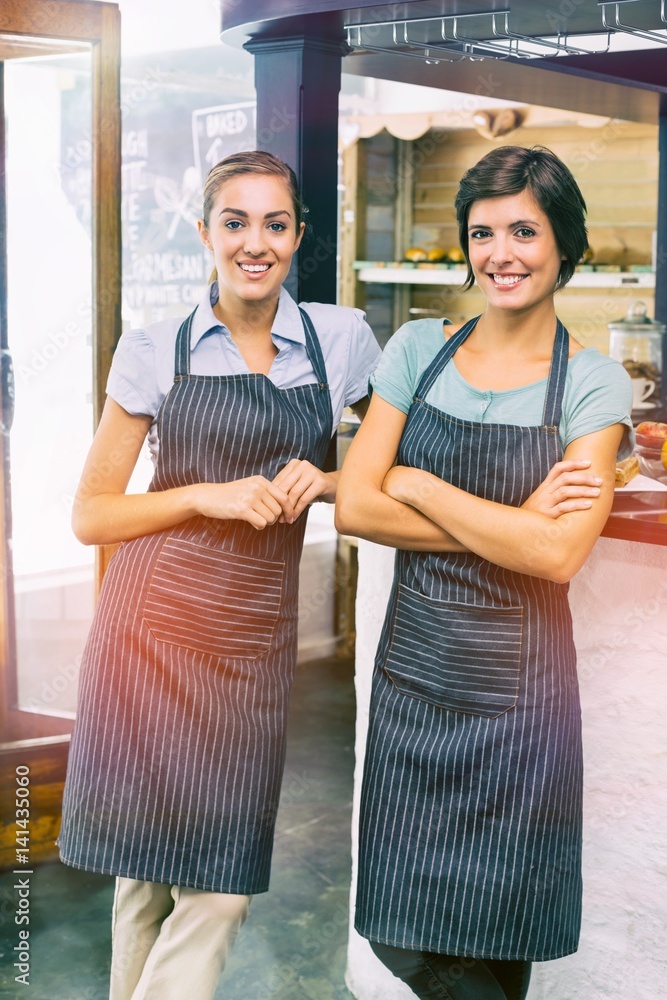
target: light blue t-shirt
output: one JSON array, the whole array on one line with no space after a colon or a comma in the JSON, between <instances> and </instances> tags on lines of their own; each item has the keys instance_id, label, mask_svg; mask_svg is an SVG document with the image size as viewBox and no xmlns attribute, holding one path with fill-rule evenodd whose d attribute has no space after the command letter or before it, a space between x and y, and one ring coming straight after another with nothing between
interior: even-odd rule
<instances>
[{"instance_id":1,"label":"light blue t-shirt","mask_svg":"<svg viewBox=\"0 0 667 1000\"><path fill-rule=\"evenodd\" d=\"M594 348L584 348L569 359L559 431L563 449L573 440L616 423L626 425L618 456L623 459L632 453L633 437L631 417L632 397L631 380L622 365ZM547 378L513 389L498 391L476 389L460 375L453 357L440 374L425 398L434 407L460 419L484 423L514 424L524 426L540 425L542 421ZM424 319L406 323L392 337L386 345L381 361L370 380L371 388L386 401L407 414L422 374L445 343L442 319Z\"/></svg>"},{"instance_id":2,"label":"light blue t-shirt","mask_svg":"<svg viewBox=\"0 0 667 1000\"><path fill-rule=\"evenodd\" d=\"M177 334L183 319L172 317L142 329L129 330L122 335L114 353L106 389L107 393L131 415L147 415L155 418L174 381L174 353ZM356 403L367 395L369 377L380 359L381 351L362 310L320 303L301 303L313 322L323 354L330 389L335 429L340 421L344 406ZM215 281L204 293L196 311L191 330L191 373L197 375L230 375L247 374L248 368L228 329L220 323L212 310L219 294ZM267 377L279 388L285 389L314 382L315 374L306 352L303 324L297 305L286 290L282 289L271 335L278 351ZM147 438L153 459L158 453L155 419Z\"/></svg>"}]
</instances>

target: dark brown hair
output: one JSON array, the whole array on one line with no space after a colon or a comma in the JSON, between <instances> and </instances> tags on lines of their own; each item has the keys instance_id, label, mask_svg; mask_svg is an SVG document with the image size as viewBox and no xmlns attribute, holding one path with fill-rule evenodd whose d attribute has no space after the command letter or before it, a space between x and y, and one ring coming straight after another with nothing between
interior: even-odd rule
<instances>
[{"instance_id":1,"label":"dark brown hair","mask_svg":"<svg viewBox=\"0 0 667 1000\"><path fill-rule=\"evenodd\" d=\"M468 225L469 213L473 202L483 199L512 195L528 190L550 221L559 251L564 255L554 290L559 290L569 281L588 246L588 240L585 222L586 205L580 190L570 170L553 152L544 147L503 146L492 150L466 172L461 180L455 201L460 243L467 263L467 278L463 287L468 290L475 282L469 256Z\"/></svg>"}]
</instances>

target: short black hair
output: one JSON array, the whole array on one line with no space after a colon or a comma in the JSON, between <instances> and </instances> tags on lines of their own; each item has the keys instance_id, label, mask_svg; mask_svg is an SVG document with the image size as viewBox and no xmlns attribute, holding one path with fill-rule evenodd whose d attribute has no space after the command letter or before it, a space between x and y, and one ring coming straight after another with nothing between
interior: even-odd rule
<instances>
[{"instance_id":1,"label":"short black hair","mask_svg":"<svg viewBox=\"0 0 667 1000\"><path fill-rule=\"evenodd\" d=\"M588 236L585 222L586 204L575 179L568 167L550 150L545 147L502 146L492 150L466 172L460 182L455 201L460 243L467 265L466 290L474 284L474 276L469 257L468 222L471 205L478 200L517 194L527 189L550 220L559 251L564 256L554 290L559 290L567 284L588 247Z\"/></svg>"}]
</instances>

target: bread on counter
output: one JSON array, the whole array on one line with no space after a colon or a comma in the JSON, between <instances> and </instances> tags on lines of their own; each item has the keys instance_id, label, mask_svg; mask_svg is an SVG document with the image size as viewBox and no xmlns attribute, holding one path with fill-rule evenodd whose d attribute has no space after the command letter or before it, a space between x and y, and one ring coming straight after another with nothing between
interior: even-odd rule
<instances>
[{"instance_id":1,"label":"bread on counter","mask_svg":"<svg viewBox=\"0 0 667 1000\"><path fill-rule=\"evenodd\" d=\"M615 488L627 485L633 478L639 474L639 463L636 454L617 462L615 473Z\"/></svg>"}]
</instances>

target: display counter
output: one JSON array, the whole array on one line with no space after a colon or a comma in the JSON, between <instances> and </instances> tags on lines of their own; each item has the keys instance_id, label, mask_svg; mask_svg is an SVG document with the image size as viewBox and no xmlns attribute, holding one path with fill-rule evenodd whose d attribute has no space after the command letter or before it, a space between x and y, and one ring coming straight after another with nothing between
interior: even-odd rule
<instances>
[{"instance_id":1,"label":"display counter","mask_svg":"<svg viewBox=\"0 0 667 1000\"><path fill-rule=\"evenodd\" d=\"M667 489L661 491L633 489L632 483L623 489L616 492L611 513L601 535L606 537L659 545L667 545Z\"/></svg>"}]
</instances>

